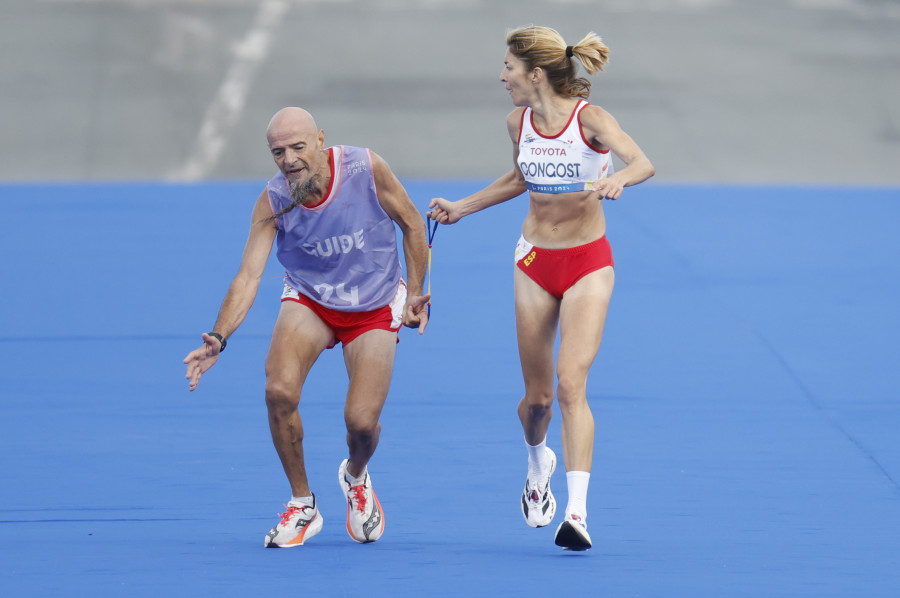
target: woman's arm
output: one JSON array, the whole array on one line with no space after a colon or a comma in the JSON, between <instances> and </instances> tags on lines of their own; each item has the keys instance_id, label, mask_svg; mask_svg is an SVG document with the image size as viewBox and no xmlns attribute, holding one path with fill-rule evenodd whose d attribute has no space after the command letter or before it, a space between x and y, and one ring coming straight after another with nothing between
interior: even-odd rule
<instances>
[{"instance_id":1,"label":"woman's arm","mask_svg":"<svg viewBox=\"0 0 900 598\"><path fill-rule=\"evenodd\" d=\"M518 108L508 115L507 120L508 132L513 143L513 156L514 168L483 189L471 195L454 202L443 198L435 198L430 201L428 216L433 219L444 224L451 224L468 215L509 200L520 195L525 192L525 181L517 164L518 158L518 140L521 117L524 108Z\"/></svg>"},{"instance_id":2,"label":"woman's arm","mask_svg":"<svg viewBox=\"0 0 900 598\"><path fill-rule=\"evenodd\" d=\"M581 116L582 131L592 144L601 148L609 148L626 164L624 168L597 182L593 190L599 190L602 198L617 199L625 187L641 183L655 174L655 169L642 150L632 138L622 130L615 118L603 109L592 105L583 110Z\"/></svg>"}]
</instances>

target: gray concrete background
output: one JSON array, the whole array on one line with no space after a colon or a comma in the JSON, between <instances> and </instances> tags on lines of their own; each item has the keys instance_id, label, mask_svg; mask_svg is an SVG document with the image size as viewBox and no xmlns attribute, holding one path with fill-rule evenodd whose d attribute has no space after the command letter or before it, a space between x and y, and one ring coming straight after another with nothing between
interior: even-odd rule
<instances>
[{"instance_id":1,"label":"gray concrete background","mask_svg":"<svg viewBox=\"0 0 900 598\"><path fill-rule=\"evenodd\" d=\"M572 44L594 29L613 50L608 71L595 77L591 100L611 111L654 161L659 182L782 183L838 185L900 185L900 0L495 0L0 0L0 181L189 180L265 178L274 170L265 146L264 129L274 110L289 104L311 109L330 142L370 146L386 158L401 178L457 178L496 177L510 167L511 150L503 122L512 105L499 81L507 29L529 23L553 26Z\"/></svg>"}]
</instances>

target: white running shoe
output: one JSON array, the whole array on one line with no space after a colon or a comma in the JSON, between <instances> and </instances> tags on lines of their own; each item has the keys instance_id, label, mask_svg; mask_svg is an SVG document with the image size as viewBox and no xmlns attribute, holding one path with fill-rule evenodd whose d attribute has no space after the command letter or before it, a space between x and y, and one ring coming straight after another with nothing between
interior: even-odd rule
<instances>
[{"instance_id":1,"label":"white running shoe","mask_svg":"<svg viewBox=\"0 0 900 598\"><path fill-rule=\"evenodd\" d=\"M374 542L380 538L384 530L384 515L379 501L373 490L370 475L366 472L364 484L357 486L351 486L347 479L347 466L348 462L346 458L341 464L339 470L339 482L346 498L348 503L347 524L347 530L352 539L360 543Z\"/></svg>"},{"instance_id":2,"label":"white running shoe","mask_svg":"<svg viewBox=\"0 0 900 598\"><path fill-rule=\"evenodd\" d=\"M555 453L547 446L551 461L550 472L546 477L533 476L530 467L521 499L523 515L527 524L532 527L541 527L549 525L555 516L556 506L556 501L550 489L550 480L555 470L557 461Z\"/></svg>"},{"instance_id":3,"label":"white running shoe","mask_svg":"<svg viewBox=\"0 0 900 598\"><path fill-rule=\"evenodd\" d=\"M590 536L587 531L587 527L584 518L576 514L567 514L564 520L559 526L556 532L555 539L555 544L569 550L580 551L586 550L591 548L592 544Z\"/></svg>"},{"instance_id":4,"label":"white running shoe","mask_svg":"<svg viewBox=\"0 0 900 598\"><path fill-rule=\"evenodd\" d=\"M286 511L280 515L281 521L265 536L264 547L290 547L303 545L305 541L320 532L323 526L323 519L317 508L314 494L312 506L293 503L286 505Z\"/></svg>"}]
</instances>

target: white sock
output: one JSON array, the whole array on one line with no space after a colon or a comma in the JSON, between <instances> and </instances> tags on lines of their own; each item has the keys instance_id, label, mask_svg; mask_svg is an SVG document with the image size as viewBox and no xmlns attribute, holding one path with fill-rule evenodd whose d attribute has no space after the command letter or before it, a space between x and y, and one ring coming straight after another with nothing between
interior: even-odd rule
<instances>
[{"instance_id":1,"label":"white sock","mask_svg":"<svg viewBox=\"0 0 900 598\"><path fill-rule=\"evenodd\" d=\"M526 446L528 454L528 464L529 470L539 476L545 476L549 474L550 466L550 462L546 448L546 436L539 444L532 446L526 441Z\"/></svg>"},{"instance_id":2,"label":"white sock","mask_svg":"<svg viewBox=\"0 0 900 598\"><path fill-rule=\"evenodd\" d=\"M301 497L293 496L288 504L295 506L314 506L314 496L310 495L310 496Z\"/></svg>"},{"instance_id":3,"label":"white sock","mask_svg":"<svg viewBox=\"0 0 900 598\"><path fill-rule=\"evenodd\" d=\"M351 486L359 486L365 483L367 471L367 466L363 471L359 477L354 478L349 472L349 470L345 471L345 479L349 484Z\"/></svg>"},{"instance_id":4,"label":"white sock","mask_svg":"<svg viewBox=\"0 0 900 598\"><path fill-rule=\"evenodd\" d=\"M586 500L590 476L590 472L582 471L570 471L566 473L568 493L568 502L565 511L566 515L573 514L577 514L585 520L587 516L586 509Z\"/></svg>"}]
</instances>

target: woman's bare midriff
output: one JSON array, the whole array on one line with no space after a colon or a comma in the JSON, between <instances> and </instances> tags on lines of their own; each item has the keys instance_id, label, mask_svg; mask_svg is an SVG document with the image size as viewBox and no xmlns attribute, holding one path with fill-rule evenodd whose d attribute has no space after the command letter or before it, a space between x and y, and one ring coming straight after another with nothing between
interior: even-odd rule
<instances>
[{"instance_id":1,"label":"woman's bare midriff","mask_svg":"<svg viewBox=\"0 0 900 598\"><path fill-rule=\"evenodd\" d=\"M559 194L530 193L530 207L529 212L523 224L522 234L526 240L536 246L547 249L558 249L579 246L595 241L605 234L605 218L601 201L597 199L597 193L585 191Z\"/></svg>"}]
</instances>

